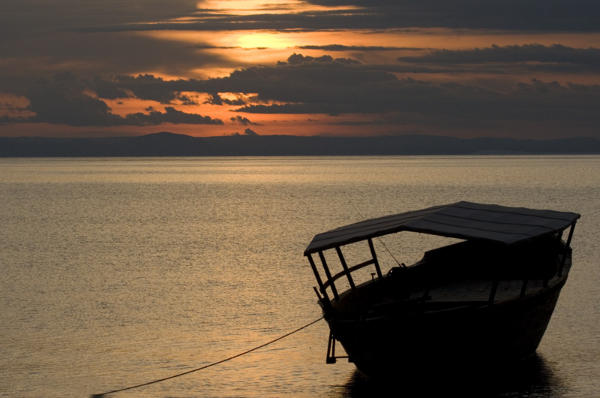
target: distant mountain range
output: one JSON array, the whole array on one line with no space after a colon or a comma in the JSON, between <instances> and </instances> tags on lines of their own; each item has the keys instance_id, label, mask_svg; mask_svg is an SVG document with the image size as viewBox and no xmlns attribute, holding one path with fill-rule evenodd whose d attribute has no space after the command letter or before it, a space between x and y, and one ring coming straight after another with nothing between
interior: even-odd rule
<instances>
[{"instance_id":1,"label":"distant mountain range","mask_svg":"<svg viewBox=\"0 0 600 398\"><path fill-rule=\"evenodd\" d=\"M16 138L0 137L0 157L85 157L108 156L274 156L297 155L459 155L492 154L600 154L600 140L593 138L571 138L544 140L500 138L471 138L467 139L443 136L415 135L381 136L365 137L258 135L237 135L213 137L193 137L185 135L162 132L137 137L68 138L20 137Z\"/></svg>"}]
</instances>

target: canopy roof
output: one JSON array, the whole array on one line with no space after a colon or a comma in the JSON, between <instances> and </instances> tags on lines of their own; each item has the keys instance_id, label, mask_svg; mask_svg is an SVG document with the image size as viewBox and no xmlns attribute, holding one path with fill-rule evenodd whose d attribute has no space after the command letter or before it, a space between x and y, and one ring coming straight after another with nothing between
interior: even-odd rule
<instances>
[{"instance_id":1,"label":"canopy roof","mask_svg":"<svg viewBox=\"0 0 600 398\"><path fill-rule=\"evenodd\" d=\"M549 233L564 230L581 216L576 213L502 206L490 204L481 204L462 201L460 202L366 220L316 235L305 251L305 255L342 245L401 231L410 231L468 240L476 239L511 244L530 239Z\"/></svg>"}]
</instances>

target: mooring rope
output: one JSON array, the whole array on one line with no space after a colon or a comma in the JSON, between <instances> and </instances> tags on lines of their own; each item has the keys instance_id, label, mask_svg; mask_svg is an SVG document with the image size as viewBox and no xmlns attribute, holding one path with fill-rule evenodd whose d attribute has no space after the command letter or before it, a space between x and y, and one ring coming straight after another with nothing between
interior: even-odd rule
<instances>
[{"instance_id":1,"label":"mooring rope","mask_svg":"<svg viewBox=\"0 0 600 398\"><path fill-rule=\"evenodd\" d=\"M138 388L158 383L186 375L229 361L247 354L274 343L309 327L323 319L323 315L317 319L272 340L250 349L232 356L200 367L177 374L162 378L150 381L135 385L113 390L98 394L92 394L89 398L101 398L107 395Z\"/></svg>"}]
</instances>

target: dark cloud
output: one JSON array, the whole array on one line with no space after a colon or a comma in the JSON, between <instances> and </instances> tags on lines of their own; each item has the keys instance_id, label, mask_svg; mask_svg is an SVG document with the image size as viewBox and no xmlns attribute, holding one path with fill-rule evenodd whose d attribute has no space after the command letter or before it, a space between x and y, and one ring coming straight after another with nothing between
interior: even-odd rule
<instances>
[{"instance_id":1,"label":"dark cloud","mask_svg":"<svg viewBox=\"0 0 600 398\"><path fill-rule=\"evenodd\" d=\"M200 13L186 22L126 25L115 25L103 29L110 30L196 30L200 31L215 30L248 30L265 29L301 31L341 29L386 29L419 27L424 28L442 27L457 29L491 29L533 31L600 31L600 4L595 0L426 0L417 2L410 0L371 1L353 0L342 1L332 0L315 0L310 3L326 6L337 7L323 11L294 12L281 14L228 15L224 13L212 12L205 14ZM342 5L354 6L352 9L338 9Z\"/></svg>"},{"instance_id":2,"label":"dark cloud","mask_svg":"<svg viewBox=\"0 0 600 398\"><path fill-rule=\"evenodd\" d=\"M357 64L361 62L353 59L345 58L334 58L328 55L324 55L319 57L306 56L299 54L294 53L288 58L287 63L292 65L309 64L329 64L333 63L348 64Z\"/></svg>"},{"instance_id":3,"label":"dark cloud","mask_svg":"<svg viewBox=\"0 0 600 398\"><path fill-rule=\"evenodd\" d=\"M245 105L246 102L241 98L237 98L233 100L231 99L223 98L217 93L211 93L208 100L204 103L215 105L229 105L236 106Z\"/></svg>"},{"instance_id":4,"label":"dark cloud","mask_svg":"<svg viewBox=\"0 0 600 398\"><path fill-rule=\"evenodd\" d=\"M30 101L30 110L36 114L30 121L72 125L73 126L105 126L118 124L120 117L111 113L109 108L103 101L84 94L85 86L71 74L59 74L52 80L39 80L27 90L27 96Z\"/></svg>"},{"instance_id":5,"label":"dark cloud","mask_svg":"<svg viewBox=\"0 0 600 398\"><path fill-rule=\"evenodd\" d=\"M178 101L180 101L182 105L197 105L199 104L196 100L189 96L188 95L178 94L177 97Z\"/></svg>"},{"instance_id":6,"label":"dark cloud","mask_svg":"<svg viewBox=\"0 0 600 398\"><path fill-rule=\"evenodd\" d=\"M255 131L249 128L246 128L243 134L241 134L237 132L232 134L232 135L237 136L259 136L259 134Z\"/></svg>"},{"instance_id":7,"label":"dark cloud","mask_svg":"<svg viewBox=\"0 0 600 398\"><path fill-rule=\"evenodd\" d=\"M100 27L117 24L132 24L164 21L172 18L190 15L196 10L197 0L169 0L168 7L163 0L104 0L100 2L85 0L2 0L2 6L0 14L0 41L31 36L37 36L42 33L61 31L79 28Z\"/></svg>"},{"instance_id":8,"label":"dark cloud","mask_svg":"<svg viewBox=\"0 0 600 398\"><path fill-rule=\"evenodd\" d=\"M59 32L10 42L0 42L0 51L2 58L0 65L0 75L13 77L18 76L25 77L47 75L66 70L90 75L131 74L147 71L158 72L175 75L188 75L194 70L208 64L228 66L229 62L223 55L198 50L184 42L158 39L129 32L115 33L85 33Z\"/></svg>"},{"instance_id":9,"label":"dark cloud","mask_svg":"<svg viewBox=\"0 0 600 398\"><path fill-rule=\"evenodd\" d=\"M331 44L327 45L307 45L296 47L300 49L317 50L321 50L333 52L338 51L358 51L362 52L377 51L388 51L411 50L423 50L422 48L406 47L382 46L352 46L336 44Z\"/></svg>"},{"instance_id":10,"label":"dark cloud","mask_svg":"<svg viewBox=\"0 0 600 398\"><path fill-rule=\"evenodd\" d=\"M600 85L571 84L533 80L528 83L509 83L496 87L470 83L428 81L398 77L393 64L387 71L383 65L362 64L350 59L327 56L313 57L293 53L286 61L268 66L256 66L235 70L228 77L203 80L185 79L167 81L152 75L116 77L109 80L77 78L69 73L32 83L24 95L30 102L28 110L36 114L29 121L69 124L79 126L144 125L170 123L223 124L221 120L179 111L172 107L166 107L164 112L153 109L123 117L113 114L104 102L89 92L115 99L125 95L168 103L181 99L181 92L209 93L211 105L238 106L237 112L272 114L298 114L363 115L347 125L363 124L378 120L391 126L419 126L422 132L440 133L470 130L476 130L482 135L504 129L529 135L551 132L564 135L598 135ZM520 62L541 62L549 59L558 60L560 54L569 53L579 62L593 64L596 49L570 51L567 47L534 45L499 47L453 53L433 52L423 57L446 57L446 64L471 63L479 68L482 60L509 60L512 54ZM247 102L226 99L217 93L246 93ZM253 125L249 118L239 115L229 120L242 125ZM429 58L429 63L434 64L436 59ZM530 50L529 55L521 54ZM549 58L548 53L556 54Z\"/></svg>"},{"instance_id":11,"label":"dark cloud","mask_svg":"<svg viewBox=\"0 0 600 398\"><path fill-rule=\"evenodd\" d=\"M566 135L573 131L598 134L597 125L600 120L600 113L596 111L596 104L600 102L600 86L567 84L534 80L526 84L505 84L497 88L485 87L474 83L436 82L405 78L399 78L393 73L395 66L386 71L383 67L338 60L328 56L318 57L307 57L300 54L293 54L285 61L272 66L258 66L236 70L227 77L217 79L164 82L154 77L145 78L164 85L164 90L255 93L252 102L241 107L236 111L247 113L280 114L372 114L385 115L387 122L399 124L410 123L433 127L439 132L454 128L472 128L489 129L514 123L510 128L515 131L527 124L535 123L554 129L563 128Z\"/></svg>"},{"instance_id":12,"label":"dark cloud","mask_svg":"<svg viewBox=\"0 0 600 398\"><path fill-rule=\"evenodd\" d=\"M230 120L235 123L238 123L245 126L250 125L256 125L254 126L260 125L259 123L255 123L249 120L248 118L237 115L238 116L232 117L231 116Z\"/></svg>"},{"instance_id":13,"label":"dark cloud","mask_svg":"<svg viewBox=\"0 0 600 398\"><path fill-rule=\"evenodd\" d=\"M35 115L26 119L14 120L19 121L53 123L77 126L154 125L164 123L187 124L224 124L221 120L196 114L191 114L179 111L172 107L166 107L164 113L151 108L147 109L148 113L138 113L130 114L124 117L112 113L110 108L101 99L93 97L86 93L88 82L68 73L57 74L52 80L42 79L35 82L25 92L30 103L27 110Z\"/></svg>"},{"instance_id":14,"label":"dark cloud","mask_svg":"<svg viewBox=\"0 0 600 398\"><path fill-rule=\"evenodd\" d=\"M141 74L136 76L121 75L110 78L105 78L95 77L85 81L89 88L96 93L99 97L104 99L133 98L156 101L165 104L171 104L175 102L185 105L196 105L199 103L193 98L180 92L187 89L193 80L179 80L167 81L149 74ZM239 101L232 104L235 105L244 105L244 101Z\"/></svg>"},{"instance_id":15,"label":"dark cloud","mask_svg":"<svg viewBox=\"0 0 600 398\"><path fill-rule=\"evenodd\" d=\"M108 99L112 99L127 98L131 96L127 90L114 82L110 80L100 78L99 76L94 76L90 81L89 87L101 98Z\"/></svg>"},{"instance_id":16,"label":"dark cloud","mask_svg":"<svg viewBox=\"0 0 600 398\"><path fill-rule=\"evenodd\" d=\"M177 98L177 92L170 89L164 90L167 86L162 78L157 78L152 75L146 74L133 76L124 76L122 75L114 78L111 84L124 90L131 93L136 98L147 100L153 100L167 105Z\"/></svg>"},{"instance_id":17,"label":"dark cloud","mask_svg":"<svg viewBox=\"0 0 600 398\"><path fill-rule=\"evenodd\" d=\"M598 31L600 27L600 3L594 0L422 0L417 2L410 0L374 0L367 2L359 0L307 0L311 3L326 6L352 5L367 10L373 19L379 20L379 27L433 27L522 30L528 31L539 30L589 31Z\"/></svg>"},{"instance_id":18,"label":"dark cloud","mask_svg":"<svg viewBox=\"0 0 600 398\"><path fill-rule=\"evenodd\" d=\"M271 67L254 67L236 71L227 78L209 80L206 84L220 86L223 90L257 92L261 103L249 104L237 110L241 112L275 114L325 113L334 115L349 114L390 114L387 119L396 123L418 123L424 126L434 126L442 131L454 128L479 128L484 129L505 127L511 124L511 129L516 130L532 123L552 129L562 128L565 135L575 131L598 135L597 125L600 121L600 113L595 109L600 100L600 85L588 85L564 84L534 80L530 83L503 87L496 90L472 84L446 83L423 81L408 78L400 79L393 74L378 70L369 65L329 62L322 63L285 62Z\"/></svg>"},{"instance_id":19,"label":"dark cloud","mask_svg":"<svg viewBox=\"0 0 600 398\"><path fill-rule=\"evenodd\" d=\"M202 124L223 125L222 121L218 119L213 119L208 116L203 116L196 114L192 114L179 111L172 107L165 107L165 112L151 111L147 114L141 113L129 114L124 118L120 124L126 124L142 126L143 125L158 125L163 123L182 124Z\"/></svg>"},{"instance_id":20,"label":"dark cloud","mask_svg":"<svg viewBox=\"0 0 600 398\"><path fill-rule=\"evenodd\" d=\"M377 90L388 83L396 80L395 75L382 70L372 69L367 65L361 65L357 61L344 59L334 59L328 56L315 58L311 57L306 57L300 54L294 54L289 57L287 62L280 62L274 66L257 66L236 70L226 78L210 79L197 86L203 86L208 92L232 92L257 93L255 101L267 101L300 102L310 99L320 98L319 102L326 104L332 101L336 102L340 95L348 95L350 101L353 96L363 96L363 89L368 86L372 86L369 91Z\"/></svg>"},{"instance_id":21,"label":"dark cloud","mask_svg":"<svg viewBox=\"0 0 600 398\"><path fill-rule=\"evenodd\" d=\"M116 24L99 28L93 27L80 30L84 32L112 32L135 31L164 30L222 31L243 30L259 30L264 29L286 31L310 31L353 28L362 29L390 28L393 26L379 26L378 18L371 18L363 11L351 11L343 12L328 11L324 12L295 12L287 14L275 14L271 13L247 15L215 14L201 14L186 21L154 23L150 24L120 25Z\"/></svg>"},{"instance_id":22,"label":"dark cloud","mask_svg":"<svg viewBox=\"0 0 600 398\"><path fill-rule=\"evenodd\" d=\"M592 48L581 49L569 47L558 44L547 46L539 44L526 44L528 45L493 46L486 48L480 48L461 50L434 50L422 56L414 57L399 57L400 61L407 62L445 64L518 63L529 62L554 63L584 65L594 68L600 67L600 49Z\"/></svg>"},{"instance_id":23,"label":"dark cloud","mask_svg":"<svg viewBox=\"0 0 600 398\"><path fill-rule=\"evenodd\" d=\"M242 107L238 111L258 113L320 113L375 112L381 110L383 100L378 100L384 96L397 81L394 74L362 65L353 60L337 59L327 56L316 58L295 54L289 57L287 62L281 62L274 66L251 67L235 71L227 78L207 80L206 85L218 91L257 93L256 101L266 103L273 101L284 103L283 105L271 105L255 104Z\"/></svg>"},{"instance_id":24,"label":"dark cloud","mask_svg":"<svg viewBox=\"0 0 600 398\"><path fill-rule=\"evenodd\" d=\"M538 44L529 44L525 45L493 46L486 48L479 48L459 50L449 50L445 49L433 50L420 56L406 56L397 58L403 65L397 66L396 71L401 72L441 73L469 73L508 74L544 72L573 73L595 73L600 72L600 49L594 48L574 48L556 44L549 46Z\"/></svg>"}]
</instances>

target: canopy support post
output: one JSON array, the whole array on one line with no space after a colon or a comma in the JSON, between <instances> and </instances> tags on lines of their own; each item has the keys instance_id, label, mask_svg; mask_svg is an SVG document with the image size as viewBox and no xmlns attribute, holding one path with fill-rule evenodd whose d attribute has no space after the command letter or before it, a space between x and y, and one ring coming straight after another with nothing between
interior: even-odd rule
<instances>
[{"instance_id":1,"label":"canopy support post","mask_svg":"<svg viewBox=\"0 0 600 398\"><path fill-rule=\"evenodd\" d=\"M330 303L330 300L327 294L327 293L317 269L311 254L307 254L308 259L316 279L319 286L319 289L323 295L325 300Z\"/></svg>"},{"instance_id":2,"label":"canopy support post","mask_svg":"<svg viewBox=\"0 0 600 398\"><path fill-rule=\"evenodd\" d=\"M338 358L347 358L349 362L352 362L351 358L348 355L344 356L337 356L335 352L336 348L336 339L333 333L333 332L330 331L327 350L326 361L327 364L334 364L336 363Z\"/></svg>"},{"instance_id":3,"label":"canopy support post","mask_svg":"<svg viewBox=\"0 0 600 398\"><path fill-rule=\"evenodd\" d=\"M368 244L372 255L374 264L377 272L378 277L381 278L383 277L374 248L373 242L371 238L368 239Z\"/></svg>"},{"instance_id":4,"label":"canopy support post","mask_svg":"<svg viewBox=\"0 0 600 398\"><path fill-rule=\"evenodd\" d=\"M330 282L331 280L331 286L332 292L334 296L334 299L338 299L339 297L336 287L329 269L325 258L322 251L319 251L319 256L327 277Z\"/></svg>"},{"instance_id":5,"label":"canopy support post","mask_svg":"<svg viewBox=\"0 0 600 398\"><path fill-rule=\"evenodd\" d=\"M570 246L574 231L576 225L575 221L571 226L567 240L564 251L561 263L560 264L558 272L558 276L561 277L563 272L563 270L566 260L568 251L570 250Z\"/></svg>"},{"instance_id":6,"label":"canopy support post","mask_svg":"<svg viewBox=\"0 0 600 398\"><path fill-rule=\"evenodd\" d=\"M528 280L524 278L520 293L520 297L524 297L525 296L528 283Z\"/></svg>"},{"instance_id":7,"label":"canopy support post","mask_svg":"<svg viewBox=\"0 0 600 398\"><path fill-rule=\"evenodd\" d=\"M498 280L494 280L492 286L488 301L488 305L490 305L491 306L494 302L498 286L499 282Z\"/></svg>"},{"instance_id":8,"label":"canopy support post","mask_svg":"<svg viewBox=\"0 0 600 398\"><path fill-rule=\"evenodd\" d=\"M332 332L330 332L328 343L326 359L326 363L329 364L335 364L336 362L335 349L335 338Z\"/></svg>"},{"instance_id":9,"label":"canopy support post","mask_svg":"<svg viewBox=\"0 0 600 398\"><path fill-rule=\"evenodd\" d=\"M351 289L355 289L355 284L352 277L342 252L340 247L338 246L335 248L339 258L342 266L346 274Z\"/></svg>"}]
</instances>

